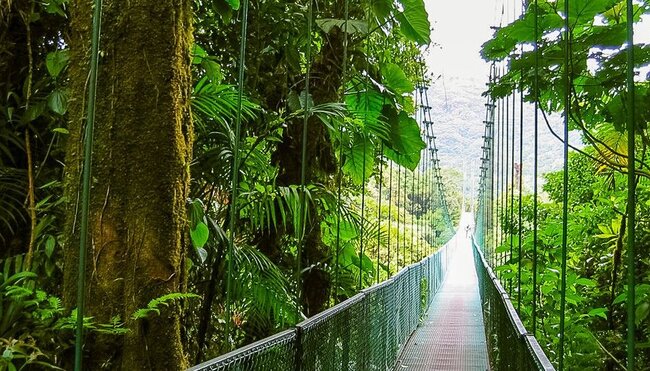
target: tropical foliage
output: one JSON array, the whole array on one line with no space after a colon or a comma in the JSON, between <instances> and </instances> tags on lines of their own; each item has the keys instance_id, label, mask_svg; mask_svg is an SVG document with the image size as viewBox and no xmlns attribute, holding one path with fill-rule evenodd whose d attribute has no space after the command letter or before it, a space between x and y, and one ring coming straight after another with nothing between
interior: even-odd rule
<instances>
[{"instance_id":1,"label":"tropical foliage","mask_svg":"<svg viewBox=\"0 0 650 371\"><path fill-rule=\"evenodd\" d=\"M414 115L417 108L413 95L416 85L427 82L420 50L431 42L428 17L422 0L392 0L349 2L349 22L344 21L344 0L318 1L310 37L307 28L308 2L263 0L250 3L242 96L237 85L241 14L240 1L193 1L194 39L191 51L191 122L191 179L187 209L189 251L184 252L183 291L150 298L149 303L134 312L108 318L84 317L86 330L118 337L153 325L156 316L178 315L182 319L185 354L191 364L276 332L357 293L359 280L366 286L389 276L443 243L450 237L440 203L441 194L424 184L425 175L413 181L412 172L420 165L426 144ZM30 363L53 368L69 366L77 311L66 298L74 297L73 288L63 286L63 273L77 268L63 265L64 256L79 243L64 233L65 209L77 204L79 195L65 196L70 180L63 177L71 133L69 108L83 99L72 94L70 45L79 41L69 33L71 15L77 5L64 0L0 2L0 112L0 242L0 325L0 369L18 369ZM302 189L298 163L304 115L309 121L306 185ZM233 200L232 175L235 160L238 164L237 198ZM400 260L387 265L389 250L404 249ZM359 256L361 236L374 243ZM461 211L458 200L449 205L456 219ZM236 128L240 96L242 100L241 131ZM236 230L230 229L230 211L236 209ZM305 89L307 65L311 71L310 94ZM297 262L303 270L298 281L293 273ZM302 197L306 197L306 218L301 218ZM435 227L438 231L425 236L424 225ZM405 180L408 172L411 182L397 183L398 171ZM299 299L296 286L311 294ZM77 228L76 210L68 224ZM235 236L229 261L229 237ZM304 50L311 47L311 60ZM402 186L400 199L394 194ZM302 247L302 261L296 262ZM413 193L414 188L430 191Z\"/></svg>"},{"instance_id":2,"label":"tropical foliage","mask_svg":"<svg viewBox=\"0 0 650 371\"><path fill-rule=\"evenodd\" d=\"M634 2L634 19L627 20L625 1L607 0L600 1L574 0L569 3L569 37L563 31L565 18L563 1L542 1L530 3L523 15L495 32L494 37L483 45L482 56L489 61L507 64L507 72L491 83L489 94L496 99L506 97L516 90L522 91L527 102L539 101L541 126L551 113L569 112L569 129L581 131L584 148L574 148L568 162L568 200L563 197L563 171L550 173L545 176L544 196L539 198L538 281L539 305L536 324L532 324L533 201L533 195L524 195L522 203L522 224L511 218L509 208L500 218L500 228L513 236L502 242L496 253L510 257L496 269L504 282L516 281L518 268L516 252L510 256L510 245L519 245L518 234L522 231L522 291L511 295L521 299L521 314L529 329L536 325L538 339L551 359L557 363L558 355L561 281L563 202L568 204L567 289L566 296L567 308L565 336L567 347L564 366L568 369L619 369L625 366L626 336L626 244L628 199L627 194L627 163L632 160L637 164L636 256L636 336L638 369L644 369L650 366L648 319L649 308L650 260L647 249L649 233L647 152L650 111L649 80L639 72L650 64L648 44L634 44L636 75L634 79L636 98L634 133L637 145L636 158L630 159L628 155L626 120L626 102L628 95L626 84L627 22L638 22L650 12L650 2ZM569 86L563 82L563 71L568 71ZM510 206L517 216L520 205L516 202ZM564 54L568 47L569 63L564 64Z\"/></svg>"}]
</instances>

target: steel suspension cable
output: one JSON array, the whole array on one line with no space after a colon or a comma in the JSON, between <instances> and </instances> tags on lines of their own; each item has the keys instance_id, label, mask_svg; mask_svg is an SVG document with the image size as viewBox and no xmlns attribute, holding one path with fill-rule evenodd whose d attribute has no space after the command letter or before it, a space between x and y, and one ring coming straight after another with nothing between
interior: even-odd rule
<instances>
[{"instance_id":1,"label":"steel suspension cable","mask_svg":"<svg viewBox=\"0 0 650 371\"><path fill-rule=\"evenodd\" d=\"M307 216L306 181L307 144L308 136L307 137L308 122L311 111L310 102L311 56L313 9L313 3L317 0L309 0L307 19L307 39L305 57L306 62L304 110L302 130L301 169L301 180L300 184L301 194L300 216L301 224L299 232L299 240L297 248L297 255L295 273L297 301L296 305L297 319L301 314L302 291L301 277L302 257L302 250L304 246L306 232Z\"/></svg>"},{"instance_id":2,"label":"steel suspension cable","mask_svg":"<svg viewBox=\"0 0 650 371\"><path fill-rule=\"evenodd\" d=\"M369 58L369 45L371 32L369 11L366 11L366 24L368 32L366 36L366 64L365 89L365 99L364 122L363 130L362 134L363 138L362 150L363 148L362 169L361 209L360 249L359 254L359 273L358 290L360 291L363 287L363 267L362 265L364 253L364 238L366 225L365 212L366 180L366 157L367 143L369 139L367 135L366 126L368 122L369 99L370 81Z\"/></svg>"},{"instance_id":3,"label":"steel suspension cable","mask_svg":"<svg viewBox=\"0 0 650 371\"><path fill-rule=\"evenodd\" d=\"M376 264L376 283L380 283L380 258L381 236L382 198L383 172L383 164L380 159L383 159L384 146L382 141L380 148L379 180L378 181L379 184L378 189L378 213L377 217L378 221L377 245Z\"/></svg>"},{"instance_id":4,"label":"steel suspension cable","mask_svg":"<svg viewBox=\"0 0 650 371\"><path fill-rule=\"evenodd\" d=\"M406 236L407 234L406 230L407 196L407 183L408 169L404 168L404 174L403 181L404 179L403 194L403 202L402 206L403 212L403 221L402 246L403 252L404 266L407 266L406 259Z\"/></svg>"},{"instance_id":5,"label":"steel suspension cable","mask_svg":"<svg viewBox=\"0 0 650 371\"><path fill-rule=\"evenodd\" d=\"M559 349L558 353L559 361L559 371L564 370L565 342L565 324L566 302L566 280L567 258L568 230L568 181L569 131L568 124L571 107L571 91L570 86L571 82L569 69L571 34L569 19L570 0L565 0L564 7L564 30L563 34L564 42L564 59L563 78L565 92L564 101L564 125L563 162L563 197L562 220L562 237L561 260L561 287L560 291L561 297L560 305L559 344Z\"/></svg>"},{"instance_id":6,"label":"steel suspension cable","mask_svg":"<svg viewBox=\"0 0 650 371\"><path fill-rule=\"evenodd\" d=\"M229 222L230 233L228 242L226 275L226 306L225 340L227 344L227 349L230 350L232 345L230 339L230 335L232 315L232 282L234 274L232 260L233 262L234 240L236 239L239 211L237 204L239 181L239 175L241 156L240 149L243 101L244 80L245 74L245 57L247 38L248 8L249 0L244 0L242 4L242 12L240 40L240 50L238 72L237 113L235 128L235 134L233 146L233 159L231 179L231 196Z\"/></svg>"},{"instance_id":7,"label":"steel suspension cable","mask_svg":"<svg viewBox=\"0 0 650 371\"><path fill-rule=\"evenodd\" d=\"M512 105L512 120L511 141L510 178L510 210L509 215L510 253L508 260L509 264L512 264L514 249L514 228L513 230L514 222L514 191L515 175L514 171L515 151L515 142L516 120L516 106L515 102L516 96L516 90L513 90ZM510 295L512 295L512 279L509 279L509 283Z\"/></svg>"},{"instance_id":8,"label":"steel suspension cable","mask_svg":"<svg viewBox=\"0 0 650 371\"><path fill-rule=\"evenodd\" d=\"M499 237L498 236L497 250L502 245L503 239L503 228L502 228L504 208L504 193L503 189L504 175L504 126L505 114L507 110L505 98L501 98L501 110L499 136L499 152L498 165L499 169L498 180L499 194L498 198L499 202L499 210L497 216L497 230ZM498 260L496 266L500 265L502 252L497 252ZM499 275L501 274L499 270Z\"/></svg>"},{"instance_id":9,"label":"steel suspension cable","mask_svg":"<svg viewBox=\"0 0 650 371\"><path fill-rule=\"evenodd\" d=\"M533 176L533 246L532 277L533 298L532 299L532 333L536 336L537 322L537 304L538 292L537 288L538 242L538 169L539 141L538 137L539 127L539 58L540 54L539 47L539 9L538 0L534 0L534 5L535 9L534 14L534 79L533 87L534 101L534 121Z\"/></svg>"},{"instance_id":10,"label":"steel suspension cable","mask_svg":"<svg viewBox=\"0 0 650 371\"><path fill-rule=\"evenodd\" d=\"M361 201L361 216L360 220L361 224L359 241L360 239L359 262L359 271L358 290L360 291L363 287L363 267L362 265L364 253L364 238L366 225L365 212L366 174L366 155L365 157L367 142L366 134L364 127L362 150L363 148L362 171L362 178ZM366 100L368 100L368 92L367 90L369 87L368 83L366 83ZM365 115L365 120L367 123L367 112ZM366 101L366 113L367 111L368 104Z\"/></svg>"},{"instance_id":11,"label":"steel suspension cable","mask_svg":"<svg viewBox=\"0 0 650 371\"><path fill-rule=\"evenodd\" d=\"M397 166L398 177L397 178L397 199L395 203L397 213L397 217L396 219L397 223L396 244L396 265L397 267L396 272L399 272L400 268L399 262L400 244L400 214L401 194L401 167L398 163ZM402 266L406 266L404 256L403 254L402 258L404 262Z\"/></svg>"},{"instance_id":12,"label":"steel suspension cable","mask_svg":"<svg viewBox=\"0 0 650 371\"><path fill-rule=\"evenodd\" d=\"M387 269L388 275L387 273L388 278L392 277L391 270L391 253L390 255L391 245L392 216L393 190L393 162L389 160L390 163L389 168L389 184L388 215L387 240Z\"/></svg>"},{"instance_id":13,"label":"steel suspension cable","mask_svg":"<svg viewBox=\"0 0 650 371\"><path fill-rule=\"evenodd\" d=\"M336 236L335 259L335 269L333 289L330 289L331 295L331 300L336 304L338 295L339 275L340 244L341 230L342 202L342 184L343 176L342 167L343 155L344 125L341 125L339 132L339 162L338 173L337 196L337 217ZM349 5L349 0L345 0L344 5L344 30L341 84L343 89L342 97L345 102L346 91L347 75L348 43Z\"/></svg>"},{"instance_id":14,"label":"steel suspension cable","mask_svg":"<svg viewBox=\"0 0 650 371\"><path fill-rule=\"evenodd\" d=\"M510 156L510 110L511 106L510 95L506 96L506 105L504 127L504 136L505 134L504 143L504 165L503 167L505 180L503 184L505 197L503 213L502 237L502 245L506 245L508 243L507 238L507 229L509 221L510 205L509 189L510 173L510 168L509 164ZM506 253L502 246L501 265L506 264Z\"/></svg>"},{"instance_id":15,"label":"steel suspension cable","mask_svg":"<svg viewBox=\"0 0 650 371\"><path fill-rule=\"evenodd\" d=\"M633 0L626 0L626 7L627 23L626 27L627 37L627 56L626 77L627 99L627 142L628 150L627 183L627 216L628 220L627 241L627 353L627 371L634 371L636 365L635 358L635 348L636 344L635 333L636 327L635 314L636 303L635 299L636 295L635 284L636 284L635 259L636 217L636 196L635 149L635 113L634 54L634 27Z\"/></svg>"},{"instance_id":16,"label":"steel suspension cable","mask_svg":"<svg viewBox=\"0 0 650 371\"><path fill-rule=\"evenodd\" d=\"M439 171L439 162L437 158L435 139L436 139L433 128L433 121L432 117L431 108L429 108L424 114L423 122L427 128L427 145L431 147L429 151L425 151L425 155L427 155L427 152L434 169L434 172ZM429 101L428 95L426 87L424 87L425 92L424 95L423 100L426 107L431 107ZM432 233L434 237L433 245L435 245L435 233L436 235L435 226L432 219L432 228L434 229ZM429 176L433 182L433 176L429 175ZM424 84L424 76L423 78L423 86Z\"/></svg>"},{"instance_id":17,"label":"steel suspension cable","mask_svg":"<svg viewBox=\"0 0 650 371\"><path fill-rule=\"evenodd\" d=\"M75 362L74 367L76 371L82 371L84 335L84 322L85 306L87 246L88 241L91 176L94 130L96 111L95 107L97 91L98 65L102 15L102 0L94 0L92 18L91 49L91 56L89 68L88 94L86 105L86 122L84 130L82 184L79 248L76 302L77 306L77 315L75 331Z\"/></svg>"},{"instance_id":18,"label":"steel suspension cable","mask_svg":"<svg viewBox=\"0 0 650 371\"><path fill-rule=\"evenodd\" d=\"M523 221L522 212L523 214L523 204L522 206L523 197L522 193L523 189L523 173L524 171L523 156L524 147L523 142L524 116L524 91L522 87L520 90L520 109L519 132L519 158L518 201L518 225L517 229L518 235L517 266L517 309L521 314L521 291L522 265L522 249L523 229L522 225Z\"/></svg>"}]
</instances>

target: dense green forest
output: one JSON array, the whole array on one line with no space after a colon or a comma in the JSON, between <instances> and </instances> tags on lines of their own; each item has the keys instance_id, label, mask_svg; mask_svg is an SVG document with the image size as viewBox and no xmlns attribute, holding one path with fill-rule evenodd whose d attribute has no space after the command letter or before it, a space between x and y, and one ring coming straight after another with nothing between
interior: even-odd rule
<instances>
[{"instance_id":1,"label":"dense green forest","mask_svg":"<svg viewBox=\"0 0 650 371\"><path fill-rule=\"evenodd\" d=\"M423 102L416 102L415 88L428 82L420 51L430 43L430 25L422 0L320 1L315 5L306 1L170 0L103 1L96 98L92 93L91 52L93 3L84 0L0 1L0 255L0 369L72 368L77 312L79 242L83 235L83 164L87 122L95 119L84 289L84 369L182 369L291 326L347 298L435 250L451 237L450 225L460 216L460 173L444 169L441 182L447 185L449 220L440 188L430 186L435 172L427 146L430 139L413 117ZM91 98L95 104L95 114L86 111ZM362 238L372 242L358 253Z\"/></svg>"},{"instance_id":2,"label":"dense green forest","mask_svg":"<svg viewBox=\"0 0 650 371\"><path fill-rule=\"evenodd\" d=\"M530 5L518 19L496 30L493 39L483 44L483 58L495 63L497 75L488 92L496 101L510 96L511 102L519 101L519 91L527 103L539 103L539 129L545 131L547 115L557 113L565 115L569 129L580 131L584 147L572 148L568 158L568 188L563 185L565 174L564 170L547 173L537 201L533 193L523 194L520 205L516 179L504 184L496 202L501 205L494 217L499 220L499 229L489 236L488 244L496 244L492 259L499 265L496 270L516 305L521 305L520 314L527 329L532 330L547 354L557 365L560 336L565 338L564 368L569 369L625 369L627 342L627 275L633 261L636 293L635 308L636 369L648 369L650 365L650 254L650 188L648 168L648 125L650 118L650 76L645 74L650 63L650 46L641 42L634 45L634 78L626 79L628 22L640 23L650 12L650 1L635 1L632 10L634 20L628 19L625 1L603 0L589 1L574 0L569 3L569 37L565 31L565 3L561 1L540 1ZM630 128L627 124L630 111L628 81L633 85L635 93L633 131L635 141L634 174L636 209L634 255L630 256L628 243L630 200L628 196L628 165L632 152L627 140ZM566 317L564 333L560 334L563 226L563 205L568 207L567 228ZM535 247L537 252L537 286L533 287L533 256ZM526 132L532 133L533 116L525 117ZM522 248L520 273L517 252L519 244ZM521 292L516 292L518 274L521 274ZM504 189L509 190L515 202L508 200ZM533 315L534 294L539 305ZM568 84L562 78L565 71ZM564 140L560 131L557 139Z\"/></svg>"}]
</instances>

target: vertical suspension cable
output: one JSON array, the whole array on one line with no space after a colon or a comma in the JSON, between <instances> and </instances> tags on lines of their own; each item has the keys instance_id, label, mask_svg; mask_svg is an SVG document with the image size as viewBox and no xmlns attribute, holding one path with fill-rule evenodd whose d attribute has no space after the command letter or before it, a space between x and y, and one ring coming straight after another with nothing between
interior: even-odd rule
<instances>
[{"instance_id":1,"label":"vertical suspension cable","mask_svg":"<svg viewBox=\"0 0 650 371\"><path fill-rule=\"evenodd\" d=\"M403 202L403 224L402 243L404 266L407 266L406 259L406 239L407 231L406 233L407 205L407 183L408 169L404 167L404 171ZM413 262L410 260L409 264Z\"/></svg>"},{"instance_id":2,"label":"vertical suspension cable","mask_svg":"<svg viewBox=\"0 0 650 371\"><path fill-rule=\"evenodd\" d=\"M245 57L247 37L248 5L250 1L244 0L242 7L242 13L240 41L240 50L238 72L237 113L235 127L235 134L233 146L233 159L231 179L231 194L229 222L230 235L228 242L226 276L226 301L225 305L226 309L225 338L227 345L227 349L230 350L232 345L230 337L232 310L232 295L233 263L232 265L234 246L234 241L236 237L236 231L239 212L237 205L238 192L239 182L238 178L241 158L240 149L243 101L244 80L245 74Z\"/></svg>"},{"instance_id":3,"label":"vertical suspension cable","mask_svg":"<svg viewBox=\"0 0 650 371\"><path fill-rule=\"evenodd\" d=\"M365 201L366 185L365 187L366 179L366 158L365 154L366 152L367 140L364 126L362 149L363 147L362 172L362 179L361 202L361 219L360 239L359 262L359 271L358 290L360 291L363 287L363 269L362 265L364 253L364 238L366 225L365 214ZM368 92L369 86L368 82L366 82L366 100L368 99ZM367 111L368 104L366 101L366 111ZM365 119L367 120L367 115Z\"/></svg>"},{"instance_id":4,"label":"vertical suspension cable","mask_svg":"<svg viewBox=\"0 0 650 371\"><path fill-rule=\"evenodd\" d=\"M494 180L495 174L495 130L497 102L493 97L489 96L489 104L488 122L489 126L487 134L490 140L488 144L488 152L489 192L486 198L488 200L487 211L487 230L488 234L486 238L486 249L488 252L488 262L492 263L494 253L493 249L494 233L495 190L495 184ZM496 82L497 78L496 64L492 63L490 70L490 83L493 84Z\"/></svg>"},{"instance_id":5,"label":"vertical suspension cable","mask_svg":"<svg viewBox=\"0 0 650 371\"><path fill-rule=\"evenodd\" d=\"M342 186L343 174L342 169L343 153L344 125L341 125L339 132L339 158L337 194L337 216L336 237L335 260L335 269L333 289L330 289L331 295L331 299L335 304L338 296L339 274L340 244L340 237L341 227L340 229L342 210ZM342 65L341 82L343 89L343 100L345 101L346 92L347 74L348 44L349 3L349 0L345 0L344 5L344 32Z\"/></svg>"},{"instance_id":6,"label":"vertical suspension cable","mask_svg":"<svg viewBox=\"0 0 650 371\"><path fill-rule=\"evenodd\" d=\"M376 283L380 283L380 258L381 236L381 225L382 209L381 211L382 203L382 196L383 174L383 164L381 161L383 158L384 145L382 141L380 148L380 165L379 163L380 171L379 176L378 199L378 223L377 244L376 267L377 272L376 277Z\"/></svg>"},{"instance_id":7,"label":"vertical suspension cable","mask_svg":"<svg viewBox=\"0 0 650 371\"><path fill-rule=\"evenodd\" d=\"M392 278L391 269L391 253L390 255L391 243L392 209L393 189L392 185L393 175L393 162L389 160L390 161L389 170L389 188L388 211L388 216L387 239L387 278Z\"/></svg>"},{"instance_id":8,"label":"vertical suspension cable","mask_svg":"<svg viewBox=\"0 0 650 371\"><path fill-rule=\"evenodd\" d=\"M398 163L397 166L398 177L397 178L397 199L395 203L397 211L397 215L396 222L397 220L396 247L396 272L399 272L400 268L399 260L400 246L400 214L401 192L401 167ZM405 261L404 256L401 257L404 261L403 266L405 266Z\"/></svg>"},{"instance_id":9,"label":"vertical suspension cable","mask_svg":"<svg viewBox=\"0 0 650 371\"><path fill-rule=\"evenodd\" d=\"M82 371L84 335L83 330L85 306L86 274L85 270L86 262L89 222L90 192L92 160L95 118L96 113L95 104L96 103L99 49L101 31L102 9L102 0L94 0L92 19L91 48L91 58L89 68L88 93L86 107L86 124L84 130L82 186L79 247L77 287L76 299L77 309L77 315L75 333L75 363L74 367L76 371Z\"/></svg>"},{"instance_id":10,"label":"vertical suspension cable","mask_svg":"<svg viewBox=\"0 0 650 371\"><path fill-rule=\"evenodd\" d=\"M523 149L524 107L524 90L522 86L520 89L520 109L519 132L519 158L518 201L518 239L517 262L517 311L521 314L521 291L522 263L522 246L523 230L522 223L523 221L522 216L523 208L522 203L523 199L522 195L523 187L523 173L524 169L523 162Z\"/></svg>"},{"instance_id":11,"label":"vertical suspension cable","mask_svg":"<svg viewBox=\"0 0 650 371\"><path fill-rule=\"evenodd\" d=\"M533 242L532 283L533 292L532 305L532 333L536 336L537 322L537 304L538 292L537 288L538 242L538 166L539 142L538 138L539 124L539 44L539 9L538 0L534 0L534 59L534 82L533 86L534 102L534 143L533 156L534 160L533 169Z\"/></svg>"},{"instance_id":12,"label":"vertical suspension cable","mask_svg":"<svg viewBox=\"0 0 650 371\"><path fill-rule=\"evenodd\" d=\"M369 57L369 37L371 33L369 12L365 11L365 15L367 20L367 28L368 32L366 42L366 61L365 92L365 108L364 113L363 140L362 179L361 202L361 221L360 240L359 263L359 273L358 290L360 291L363 287L363 272L362 265L364 253L364 239L366 223L365 216L365 204L366 182L366 154L368 140L366 128L368 121L369 100L370 80Z\"/></svg>"},{"instance_id":13,"label":"vertical suspension cable","mask_svg":"<svg viewBox=\"0 0 650 371\"><path fill-rule=\"evenodd\" d=\"M507 111L506 98L501 98L501 111L499 135L500 136L499 143L499 160L498 158L499 168L498 182L499 188L499 209L497 218L498 238L497 248L500 248L503 242L503 225L504 203L504 188L503 184L505 180L504 175L504 151L505 125L504 127L505 117ZM497 262L497 266L501 264L502 256L502 252L498 252L497 255L498 259ZM499 270L499 277L501 274Z\"/></svg>"},{"instance_id":14,"label":"vertical suspension cable","mask_svg":"<svg viewBox=\"0 0 650 371\"><path fill-rule=\"evenodd\" d=\"M565 323L566 301L566 284L568 225L568 157L569 131L568 126L571 109L570 105L571 103L570 86L571 82L569 70L570 50L571 35L569 20L569 0L565 0L564 7L564 60L563 79L565 92L564 107L564 116L563 171L563 198L562 221L562 239L561 262L561 284L560 319L559 330L560 334L558 355L559 359L559 371L564 370L565 342Z\"/></svg>"},{"instance_id":15,"label":"vertical suspension cable","mask_svg":"<svg viewBox=\"0 0 650 371\"><path fill-rule=\"evenodd\" d=\"M635 271L635 247L636 225L636 185L635 162L635 95L634 72L634 25L633 0L626 0L626 7L627 23L626 27L627 35L627 59L626 74L627 96L627 143L628 147L627 182L627 210L628 214L627 247L627 339L627 371L635 371L635 332L636 326L635 317L636 297L635 286L636 282Z\"/></svg>"},{"instance_id":16,"label":"vertical suspension cable","mask_svg":"<svg viewBox=\"0 0 650 371\"><path fill-rule=\"evenodd\" d=\"M513 228L514 224L514 196L515 186L514 188L515 180L514 165L515 157L515 142L516 120L516 106L515 102L516 98L516 93L515 86L513 86L512 107L512 121L511 142L510 177L510 211L509 215L510 245L510 254L507 262L512 265L514 249L514 232ZM509 279L509 294L512 295L512 279Z\"/></svg>"},{"instance_id":17,"label":"vertical suspension cable","mask_svg":"<svg viewBox=\"0 0 650 371\"><path fill-rule=\"evenodd\" d=\"M302 133L301 164L301 184L300 182L301 196L300 215L302 224L300 228L299 242L297 248L297 254L295 274L297 299L296 309L297 319L301 314L302 291L301 277L302 253L306 231L307 216L306 193L307 139L308 122L311 111L310 102L311 102L310 95L311 61L312 28L313 12L313 4L315 0L309 0L307 19L307 41L305 57L306 63L305 88L305 105L303 118Z\"/></svg>"},{"instance_id":18,"label":"vertical suspension cable","mask_svg":"<svg viewBox=\"0 0 650 371\"><path fill-rule=\"evenodd\" d=\"M412 173L411 180L412 178L411 191L412 198L411 203L411 240L410 249L411 263L415 262L414 258L414 254L417 255L417 247L415 239L415 232L416 228L414 224L415 224L415 206L416 188L415 183L416 185L416 179L417 167Z\"/></svg>"},{"instance_id":19,"label":"vertical suspension cable","mask_svg":"<svg viewBox=\"0 0 650 371\"><path fill-rule=\"evenodd\" d=\"M504 194L505 196L503 214L502 218L503 222L502 229L502 245L506 245L507 241L507 232L506 227L508 227L510 207L509 206L509 189L510 171L509 167L510 151L510 98L509 94L506 98L506 106L504 126L504 133L505 137L504 142L504 165L503 167L505 180L504 181ZM501 263L499 264L504 265L506 262L506 253L502 247Z\"/></svg>"}]
</instances>

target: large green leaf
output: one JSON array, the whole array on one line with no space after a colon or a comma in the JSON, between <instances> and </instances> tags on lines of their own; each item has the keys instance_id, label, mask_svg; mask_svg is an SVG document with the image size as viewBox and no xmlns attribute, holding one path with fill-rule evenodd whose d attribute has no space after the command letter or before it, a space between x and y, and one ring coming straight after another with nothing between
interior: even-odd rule
<instances>
[{"instance_id":1,"label":"large green leaf","mask_svg":"<svg viewBox=\"0 0 650 371\"><path fill-rule=\"evenodd\" d=\"M49 95L47 99L47 103L49 108L54 112L60 115L66 114L67 108L67 97L63 89L54 89Z\"/></svg>"},{"instance_id":2,"label":"large green leaf","mask_svg":"<svg viewBox=\"0 0 650 371\"><path fill-rule=\"evenodd\" d=\"M384 110L384 114L391 126L390 142L385 143L385 153L386 157L407 168L413 170L416 168L420 160L421 151L426 147L426 143L422 140L419 126L416 120L409 116L403 111L398 113L393 109L388 107Z\"/></svg>"},{"instance_id":3,"label":"large green leaf","mask_svg":"<svg viewBox=\"0 0 650 371\"><path fill-rule=\"evenodd\" d=\"M431 27L428 18L428 14L425 8L423 0L399 0L403 7L403 12L396 14L396 18L400 25L400 32L408 39L415 42L420 45L428 45L431 41L430 37Z\"/></svg>"},{"instance_id":4,"label":"large green leaf","mask_svg":"<svg viewBox=\"0 0 650 371\"><path fill-rule=\"evenodd\" d=\"M207 243L209 236L209 230L206 224L200 221L196 226L196 228L190 231L191 240L194 246L198 249L202 248Z\"/></svg>"},{"instance_id":5,"label":"large green leaf","mask_svg":"<svg viewBox=\"0 0 650 371\"><path fill-rule=\"evenodd\" d=\"M384 97L375 87L363 80L363 77L355 77L350 83L345 99L348 110L365 121L375 121L379 119L385 101Z\"/></svg>"},{"instance_id":6,"label":"large green leaf","mask_svg":"<svg viewBox=\"0 0 650 371\"><path fill-rule=\"evenodd\" d=\"M392 0L371 0L371 7L374 14L381 23L387 18L394 9L394 4Z\"/></svg>"},{"instance_id":7,"label":"large green leaf","mask_svg":"<svg viewBox=\"0 0 650 371\"><path fill-rule=\"evenodd\" d=\"M51 77L56 78L66 66L69 60L69 54L67 49L62 50L58 50L53 52L48 53L46 57L46 67Z\"/></svg>"},{"instance_id":8,"label":"large green leaf","mask_svg":"<svg viewBox=\"0 0 650 371\"><path fill-rule=\"evenodd\" d=\"M404 72L398 65L392 63L388 63L381 67L381 71L383 79L383 84L393 91L399 95L412 92L415 88Z\"/></svg>"},{"instance_id":9,"label":"large green leaf","mask_svg":"<svg viewBox=\"0 0 650 371\"><path fill-rule=\"evenodd\" d=\"M612 7L619 0L571 0L569 3L569 21L572 28L585 23L590 24L592 23L596 15L604 13ZM563 10L564 5L562 0L559 5L561 5Z\"/></svg>"},{"instance_id":10,"label":"large green leaf","mask_svg":"<svg viewBox=\"0 0 650 371\"><path fill-rule=\"evenodd\" d=\"M342 31L346 31L345 20L341 19L323 18L325 19L317 19L316 23L324 32L329 33L333 27L337 27ZM367 21L355 20L348 20L347 29L348 34L364 34L368 33Z\"/></svg>"},{"instance_id":11,"label":"large green leaf","mask_svg":"<svg viewBox=\"0 0 650 371\"><path fill-rule=\"evenodd\" d=\"M372 174L374 165L374 151L375 149L373 143L367 138L359 135L355 137L355 141L352 146L345 151L346 159L342 169L345 174L349 175L355 184L360 185L364 183Z\"/></svg>"}]
</instances>

